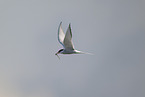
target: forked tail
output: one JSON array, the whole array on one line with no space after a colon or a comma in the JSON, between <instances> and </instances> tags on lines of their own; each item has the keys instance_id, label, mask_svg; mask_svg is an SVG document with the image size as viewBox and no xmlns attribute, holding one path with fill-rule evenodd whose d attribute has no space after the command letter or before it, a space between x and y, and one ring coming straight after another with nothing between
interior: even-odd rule
<instances>
[{"instance_id":1,"label":"forked tail","mask_svg":"<svg viewBox=\"0 0 145 97\"><path fill-rule=\"evenodd\" d=\"M76 50L75 50L77 54L85 54L94 55L92 53L84 52Z\"/></svg>"}]
</instances>

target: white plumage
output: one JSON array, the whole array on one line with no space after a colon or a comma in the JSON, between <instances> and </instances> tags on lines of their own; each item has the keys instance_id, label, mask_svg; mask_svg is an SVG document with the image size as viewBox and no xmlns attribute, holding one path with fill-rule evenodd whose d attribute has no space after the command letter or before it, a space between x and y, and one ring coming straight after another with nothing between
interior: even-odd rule
<instances>
[{"instance_id":1,"label":"white plumage","mask_svg":"<svg viewBox=\"0 0 145 97\"><path fill-rule=\"evenodd\" d=\"M72 42L72 34L71 27L70 23L66 32L66 34L64 34L62 27L62 22L61 22L58 29L58 39L59 43L63 46L63 49L60 49L55 55L59 56L56 54L88 54L90 53L85 53L81 51L76 50L75 51L74 46Z\"/></svg>"}]
</instances>

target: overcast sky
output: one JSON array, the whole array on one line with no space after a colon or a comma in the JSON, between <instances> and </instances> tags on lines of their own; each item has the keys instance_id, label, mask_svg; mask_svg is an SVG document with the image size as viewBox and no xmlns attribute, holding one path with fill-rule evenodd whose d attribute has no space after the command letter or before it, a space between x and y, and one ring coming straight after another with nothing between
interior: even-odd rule
<instances>
[{"instance_id":1,"label":"overcast sky","mask_svg":"<svg viewBox=\"0 0 145 97\"><path fill-rule=\"evenodd\" d=\"M0 3L0 97L145 97L145 0L70 0L72 1L66 0L1 0ZM59 23L62 21L63 30L66 31L69 23L71 23L73 38L73 43L76 49L86 52L92 53L95 55L60 55L61 61L54 55L58 50L62 48L57 39L57 34Z\"/></svg>"}]
</instances>

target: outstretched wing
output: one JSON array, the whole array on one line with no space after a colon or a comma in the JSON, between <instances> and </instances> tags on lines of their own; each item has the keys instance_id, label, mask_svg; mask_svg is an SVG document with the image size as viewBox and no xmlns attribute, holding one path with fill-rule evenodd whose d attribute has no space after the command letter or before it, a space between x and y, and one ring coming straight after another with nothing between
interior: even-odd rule
<instances>
[{"instance_id":1,"label":"outstretched wing","mask_svg":"<svg viewBox=\"0 0 145 97\"><path fill-rule=\"evenodd\" d=\"M66 50L74 50L74 47L72 41L72 37L71 26L70 23L66 33L63 43Z\"/></svg>"},{"instance_id":2,"label":"outstretched wing","mask_svg":"<svg viewBox=\"0 0 145 97\"><path fill-rule=\"evenodd\" d=\"M64 34L61 24L62 26L62 22L61 21L58 29L58 40L61 45L62 43L63 48L64 46L63 42L64 40L65 34Z\"/></svg>"}]
</instances>

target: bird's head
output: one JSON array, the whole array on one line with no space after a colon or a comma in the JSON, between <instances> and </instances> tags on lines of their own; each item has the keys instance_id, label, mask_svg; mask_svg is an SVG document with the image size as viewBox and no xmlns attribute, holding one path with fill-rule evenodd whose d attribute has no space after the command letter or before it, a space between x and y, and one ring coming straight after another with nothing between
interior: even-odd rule
<instances>
[{"instance_id":1,"label":"bird's head","mask_svg":"<svg viewBox=\"0 0 145 97\"><path fill-rule=\"evenodd\" d=\"M60 54L62 53L64 49L60 49L55 55Z\"/></svg>"}]
</instances>

